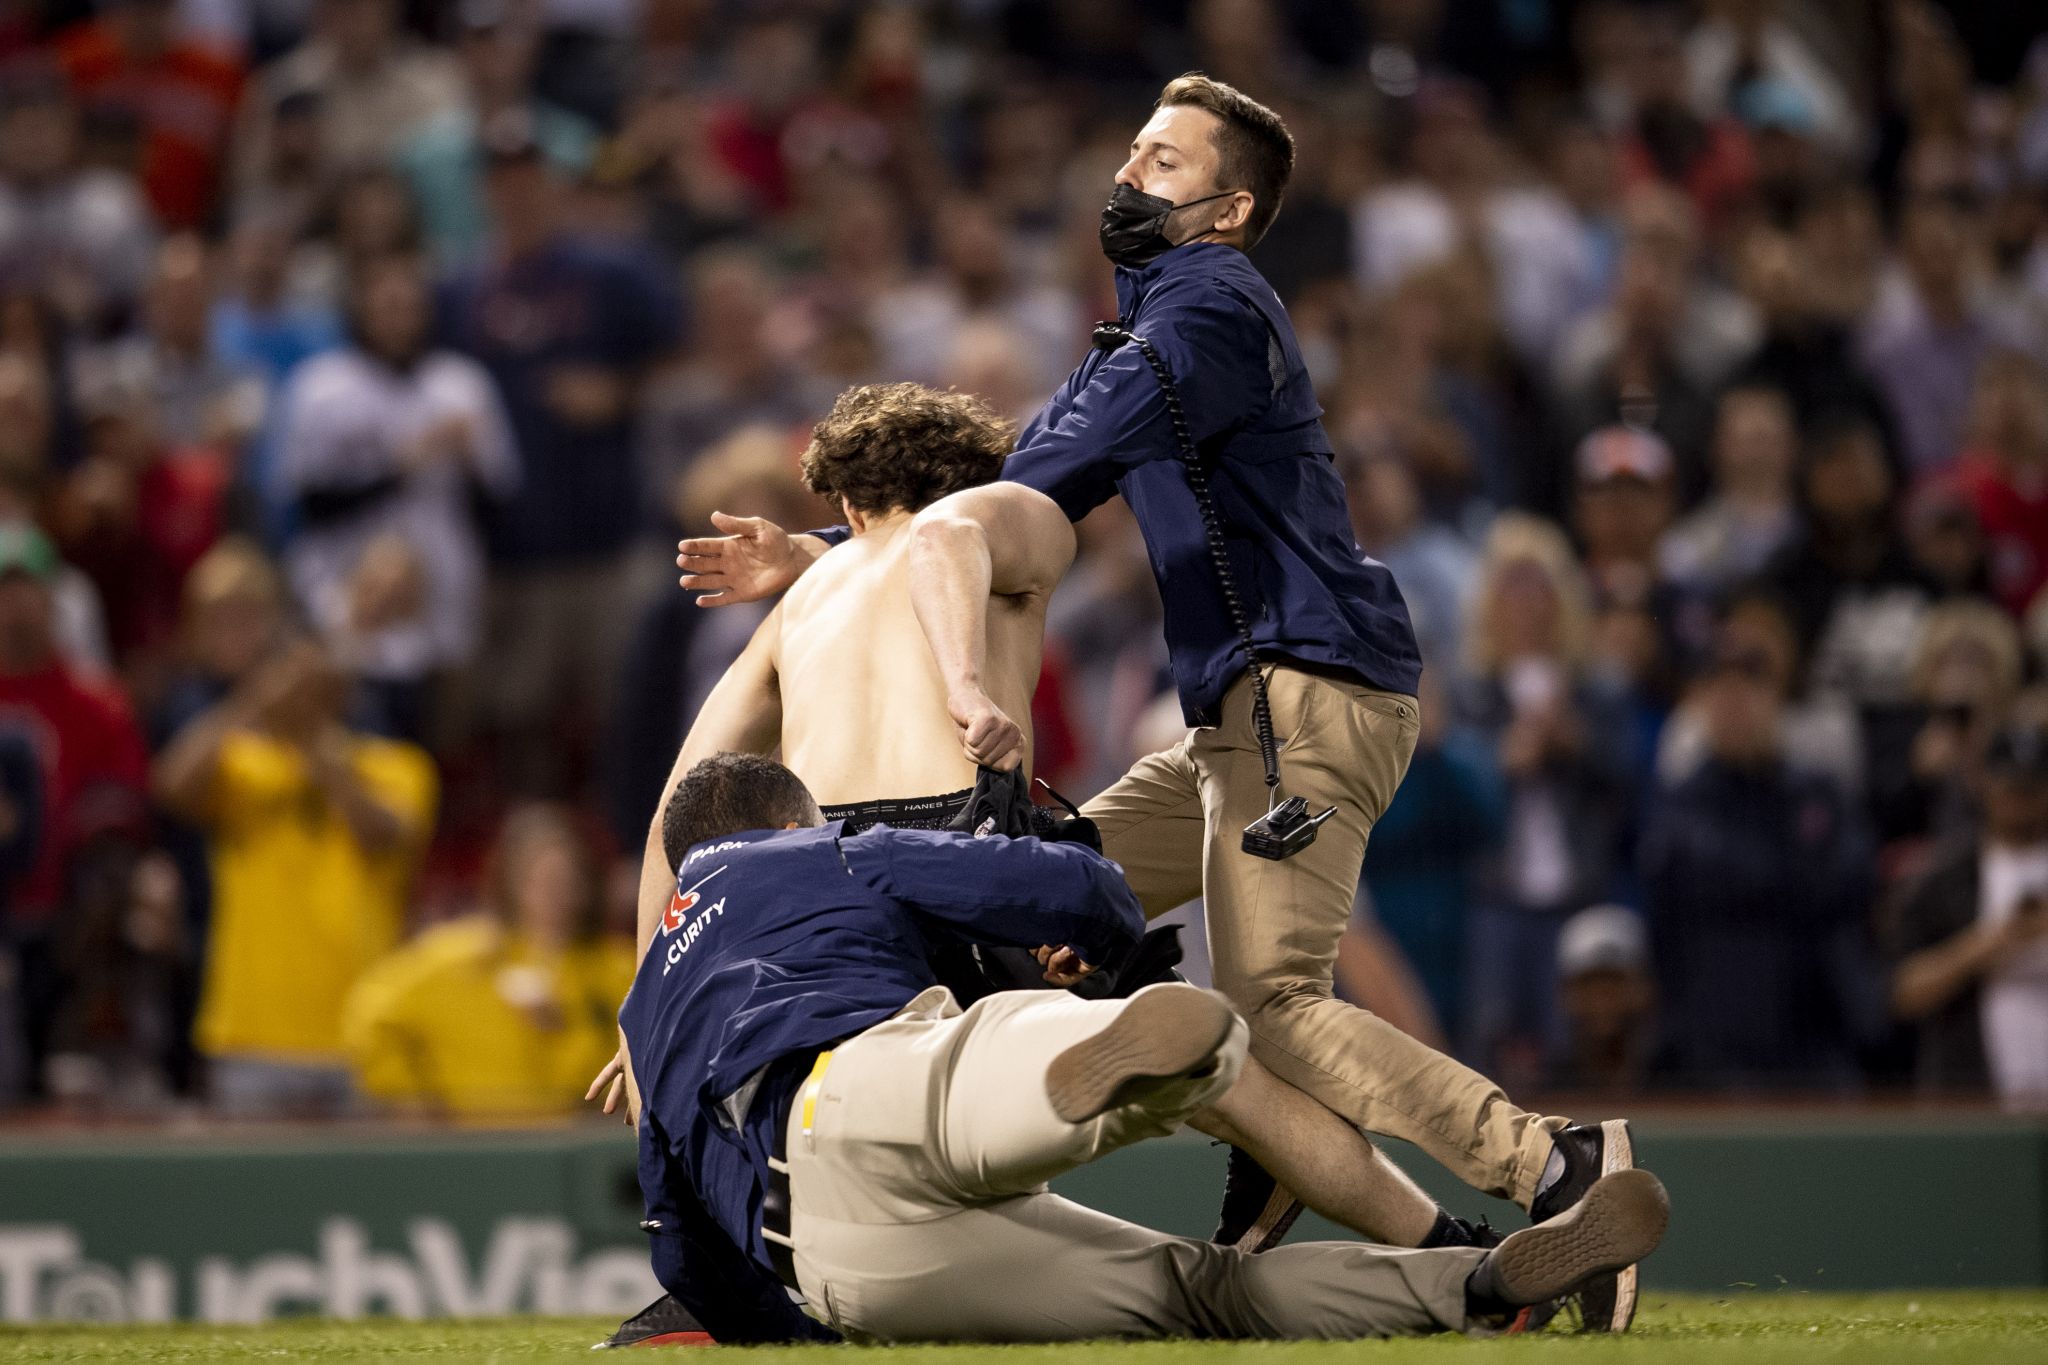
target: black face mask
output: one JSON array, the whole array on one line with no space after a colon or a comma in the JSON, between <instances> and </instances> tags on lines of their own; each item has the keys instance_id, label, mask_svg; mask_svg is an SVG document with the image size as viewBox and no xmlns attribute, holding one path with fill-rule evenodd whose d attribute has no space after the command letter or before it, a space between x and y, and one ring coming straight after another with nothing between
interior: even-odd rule
<instances>
[{"instance_id":1,"label":"black face mask","mask_svg":"<svg viewBox=\"0 0 2048 1365\"><path fill-rule=\"evenodd\" d=\"M1102 213L1099 234L1102 250L1109 260L1122 267L1141 268L1179 244L1165 236L1165 226L1171 213L1178 209L1229 196L1237 191L1231 190L1176 204L1164 198L1148 194L1123 183L1118 183Z\"/></svg>"}]
</instances>

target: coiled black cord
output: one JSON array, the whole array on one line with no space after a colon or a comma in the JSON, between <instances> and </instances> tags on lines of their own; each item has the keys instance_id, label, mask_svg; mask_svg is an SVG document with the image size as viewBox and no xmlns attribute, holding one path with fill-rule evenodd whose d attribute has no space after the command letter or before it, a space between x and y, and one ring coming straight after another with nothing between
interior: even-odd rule
<instances>
[{"instance_id":1,"label":"coiled black cord","mask_svg":"<svg viewBox=\"0 0 2048 1365\"><path fill-rule=\"evenodd\" d=\"M1257 665L1254 640L1229 561L1222 520L1214 505L1208 481L1208 469L1196 449L1172 373L1150 342L1117 323L1098 323L1092 334L1093 345L1105 351L1114 351L1127 342L1135 344L1157 377L1173 429L1176 445L1203 523L1206 541L1226 608L1246 655L1253 691L1253 723L1264 768L1264 780L1270 794L1277 795L1279 776L1276 743L1264 676Z\"/></svg>"}]
</instances>

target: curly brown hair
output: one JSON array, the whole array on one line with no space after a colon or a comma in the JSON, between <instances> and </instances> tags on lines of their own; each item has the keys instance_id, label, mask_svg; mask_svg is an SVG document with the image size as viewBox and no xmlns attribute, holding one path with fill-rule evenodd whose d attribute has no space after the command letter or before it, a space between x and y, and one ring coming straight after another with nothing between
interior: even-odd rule
<instances>
[{"instance_id":1,"label":"curly brown hair","mask_svg":"<svg viewBox=\"0 0 2048 1365\"><path fill-rule=\"evenodd\" d=\"M818 494L845 502L863 514L876 515L897 509L915 512L954 492L995 481L1015 439L1014 427L978 397L909 383L861 385L843 392L818 425L800 463L807 485Z\"/></svg>"}]
</instances>

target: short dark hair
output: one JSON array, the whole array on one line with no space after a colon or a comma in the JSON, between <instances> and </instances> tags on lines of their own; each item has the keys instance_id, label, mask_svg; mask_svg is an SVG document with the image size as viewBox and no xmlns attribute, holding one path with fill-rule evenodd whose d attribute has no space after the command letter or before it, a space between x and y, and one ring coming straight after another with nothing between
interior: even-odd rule
<instances>
[{"instance_id":1,"label":"short dark hair","mask_svg":"<svg viewBox=\"0 0 2048 1365\"><path fill-rule=\"evenodd\" d=\"M1294 140L1279 115L1232 86L1198 73L1186 73L1167 84L1154 107L1192 106L1206 110L1221 121L1213 140L1219 155L1218 189L1248 189L1255 202L1245 224L1246 248L1256 245L1275 220L1291 175L1295 153Z\"/></svg>"},{"instance_id":2,"label":"short dark hair","mask_svg":"<svg viewBox=\"0 0 2048 1365\"><path fill-rule=\"evenodd\" d=\"M844 501L866 515L899 509L915 512L954 492L995 481L1014 442L1014 427L979 398L911 383L862 385L844 391L816 428L801 461L805 481L814 492Z\"/></svg>"},{"instance_id":3,"label":"short dark hair","mask_svg":"<svg viewBox=\"0 0 2048 1365\"><path fill-rule=\"evenodd\" d=\"M815 826L823 821L812 795L794 773L773 759L724 751L694 765L674 787L663 812L663 848L671 868L677 867L692 846L745 831L782 828L788 825Z\"/></svg>"}]
</instances>

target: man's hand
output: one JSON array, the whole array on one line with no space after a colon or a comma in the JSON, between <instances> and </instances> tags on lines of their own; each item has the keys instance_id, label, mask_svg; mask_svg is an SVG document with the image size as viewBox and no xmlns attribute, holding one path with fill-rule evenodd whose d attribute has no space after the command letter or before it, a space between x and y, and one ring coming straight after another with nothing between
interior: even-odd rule
<instances>
[{"instance_id":1,"label":"man's hand","mask_svg":"<svg viewBox=\"0 0 2048 1365\"><path fill-rule=\"evenodd\" d=\"M601 1112L608 1115L617 1111L625 1089L625 1067L622 1055L615 1053L595 1077L586 1091L585 1101L596 1101L603 1091ZM624 1118L628 1126L634 1126L634 1119L630 1112Z\"/></svg>"},{"instance_id":2,"label":"man's hand","mask_svg":"<svg viewBox=\"0 0 2048 1365\"><path fill-rule=\"evenodd\" d=\"M1063 946L1042 945L1033 951L1034 956L1044 969L1044 979L1050 984L1061 987L1071 987L1096 971L1097 967L1082 960L1074 948Z\"/></svg>"},{"instance_id":3,"label":"man's hand","mask_svg":"<svg viewBox=\"0 0 2048 1365\"><path fill-rule=\"evenodd\" d=\"M786 531L766 519L733 516L713 511L711 521L724 536L688 539L678 542L677 567L684 570L679 585L699 592L698 607L714 607L759 600L790 587L809 564L804 554Z\"/></svg>"},{"instance_id":4,"label":"man's hand","mask_svg":"<svg viewBox=\"0 0 2048 1365\"><path fill-rule=\"evenodd\" d=\"M1020 726L978 688L963 688L948 696L948 711L959 728L964 754L976 764L1000 771L1008 771L1017 767L1024 759L1024 734Z\"/></svg>"}]
</instances>

